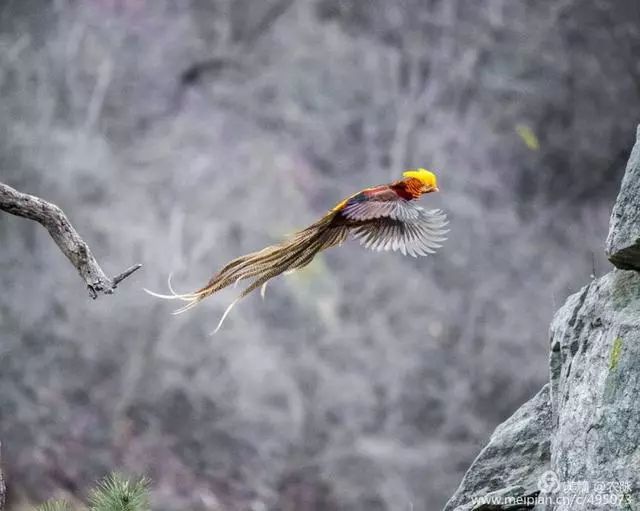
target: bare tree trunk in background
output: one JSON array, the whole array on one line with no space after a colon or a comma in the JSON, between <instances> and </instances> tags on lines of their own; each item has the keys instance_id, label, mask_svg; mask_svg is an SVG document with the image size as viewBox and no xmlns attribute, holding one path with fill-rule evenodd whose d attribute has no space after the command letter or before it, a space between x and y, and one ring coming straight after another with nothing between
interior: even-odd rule
<instances>
[{"instance_id":1,"label":"bare tree trunk in background","mask_svg":"<svg viewBox=\"0 0 640 511\"><path fill-rule=\"evenodd\" d=\"M90 249L71 224L62 210L57 206L38 197L20 192L0 182L0 210L38 222L45 227L60 249L71 262L87 285L91 298L95 299L100 294L112 294L119 283L140 268L141 264L132 266L120 274L112 278L107 277L92 254ZM0 482L0 496L4 493Z\"/></svg>"}]
</instances>

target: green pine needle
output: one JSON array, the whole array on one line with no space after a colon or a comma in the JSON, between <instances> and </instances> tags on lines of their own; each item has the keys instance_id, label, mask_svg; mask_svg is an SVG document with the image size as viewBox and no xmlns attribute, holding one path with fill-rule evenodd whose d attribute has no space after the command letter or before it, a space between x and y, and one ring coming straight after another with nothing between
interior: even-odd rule
<instances>
[{"instance_id":1,"label":"green pine needle","mask_svg":"<svg viewBox=\"0 0 640 511\"><path fill-rule=\"evenodd\" d=\"M114 473L107 477L99 483L96 489L92 490L89 497L90 507L90 511L149 511L149 480L143 477L131 482L120 474Z\"/></svg>"},{"instance_id":2,"label":"green pine needle","mask_svg":"<svg viewBox=\"0 0 640 511\"><path fill-rule=\"evenodd\" d=\"M71 507L68 502L62 500L58 500L52 499L45 502L36 508L36 511L71 511Z\"/></svg>"}]
</instances>

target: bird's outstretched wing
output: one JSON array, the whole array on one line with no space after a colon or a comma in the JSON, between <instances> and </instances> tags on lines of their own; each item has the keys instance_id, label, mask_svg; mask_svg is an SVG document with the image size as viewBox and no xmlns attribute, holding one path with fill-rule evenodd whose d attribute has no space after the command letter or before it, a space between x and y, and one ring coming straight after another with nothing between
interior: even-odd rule
<instances>
[{"instance_id":1,"label":"bird's outstretched wing","mask_svg":"<svg viewBox=\"0 0 640 511\"><path fill-rule=\"evenodd\" d=\"M309 264L318 253L331 247L340 245L350 233L364 246L376 250L393 250L414 256L432 254L445 239L447 220L445 214L439 210L425 210L410 201L429 191L437 191L435 176L425 170L405 172L405 180L386 185L366 189L342 201L315 223L293 235L283 242L237 258L227 264L213 276L205 286L191 293L177 294L169 287L172 294L164 295L145 290L154 296L166 299L182 301L187 303L175 312L180 313L192 308L205 298L244 279L252 279L251 283L227 308L216 328L218 332L229 312L237 302L255 290L261 288L263 296L267 282L278 275L292 272ZM423 179L414 177L421 172L427 176Z\"/></svg>"},{"instance_id":2,"label":"bird's outstretched wing","mask_svg":"<svg viewBox=\"0 0 640 511\"><path fill-rule=\"evenodd\" d=\"M449 230L445 228L448 223L446 216L441 210L426 210L407 200L400 198L392 189L385 188L362 192L348 199L341 209L340 214L353 224L351 231L364 247L376 250L393 250L416 257L434 253L436 249L441 247L440 243L446 239L445 235Z\"/></svg>"}]
</instances>

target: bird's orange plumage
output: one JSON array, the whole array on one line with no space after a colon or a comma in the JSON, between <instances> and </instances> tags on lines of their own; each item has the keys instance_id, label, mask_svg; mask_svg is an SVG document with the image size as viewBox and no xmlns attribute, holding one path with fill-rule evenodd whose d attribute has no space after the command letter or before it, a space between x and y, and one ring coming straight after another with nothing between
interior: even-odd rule
<instances>
[{"instance_id":1,"label":"bird's orange plumage","mask_svg":"<svg viewBox=\"0 0 640 511\"><path fill-rule=\"evenodd\" d=\"M194 306L207 297L220 290L245 279L255 279L226 310L216 330L220 328L226 316L235 303L256 289L262 288L263 292L268 281L278 275L294 271L307 266L320 251L342 244L351 233L364 247L379 250L397 250L413 256L431 254L444 239L446 216L438 210L426 211L414 204L414 200L427 193L438 191L435 175L423 169L404 172L404 178L389 184L365 189L341 201L318 221L279 244L232 260L213 276L206 285L193 293L164 295L147 291L154 296L185 301L186 305L174 312L180 313Z\"/></svg>"},{"instance_id":2,"label":"bird's orange plumage","mask_svg":"<svg viewBox=\"0 0 640 511\"><path fill-rule=\"evenodd\" d=\"M402 198L406 200L414 200L419 198L424 193L424 186L422 182L415 178L406 178L391 185L390 188Z\"/></svg>"}]
</instances>

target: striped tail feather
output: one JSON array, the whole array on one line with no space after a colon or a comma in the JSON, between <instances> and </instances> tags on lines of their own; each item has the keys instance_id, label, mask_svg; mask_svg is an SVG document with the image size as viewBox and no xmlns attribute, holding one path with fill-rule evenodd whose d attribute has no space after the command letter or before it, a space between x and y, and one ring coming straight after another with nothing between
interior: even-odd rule
<instances>
[{"instance_id":1,"label":"striped tail feather","mask_svg":"<svg viewBox=\"0 0 640 511\"><path fill-rule=\"evenodd\" d=\"M277 245L271 246L259 251L239 257L229 262L218 272L213 276L205 286L191 293L177 294L171 285L170 277L168 283L170 294L160 294L144 289L147 293L159 298L186 302L184 306L175 310L172 314L180 314L190 309L209 296L231 285L236 285L242 280L253 278L253 282L228 306L213 333L219 330L230 311L239 301L258 288L262 288L262 295L267 282L278 275L291 272L308 265L320 251L340 243L347 237L347 230L343 228L330 228L332 215L328 215L311 226L293 235L291 239Z\"/></svg>"},{"instance_id":2,"label":"striped tail feather","mask_svg":"<svg viewBox=\"0 0 640 511\"><path fill-rule=\"evenodd\" d=\"M346 236L339 232L332 233L323 233L319 235L314 239L307 240L305 243L298 243L292 254L287 256L278 264L271 265L252 276L258 277L227 307L216 328L212 333L217 333L222 326L227 316L233 307L242 299L258 288L264 289L268 281L281 274L294 271L302 268L308 265L319 252L341 242Z\"/></svg>"}]
</instances>

